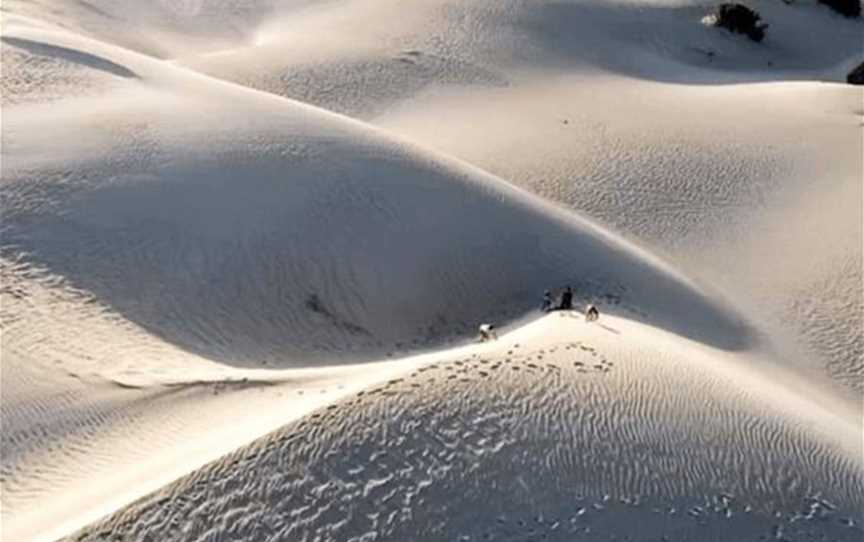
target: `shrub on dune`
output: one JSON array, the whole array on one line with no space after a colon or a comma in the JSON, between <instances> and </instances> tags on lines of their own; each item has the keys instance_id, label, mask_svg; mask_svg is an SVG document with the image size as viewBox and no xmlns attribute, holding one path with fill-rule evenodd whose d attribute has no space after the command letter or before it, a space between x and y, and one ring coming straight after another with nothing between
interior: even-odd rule
<instances>
[{"instance_id":1,"label":"shrub on dune","mask_svg":"<svg viewBox=\"0 0 864 542\"><path fill-rule=\"evenodd\" d=\"M855 85L864 85L864 62L862 62L847 75L847 83Z\"/></svg>"},{"instance_id":2,"label":"shrub on dune","mask_svg":"<svg viewBox=\"0 0 864 542\"><path fill-rule=\"evenodd\" d=\"M737 33L746 34L752 41L760 42L764 39L765 29L769 26L761 21L761 17L757 12L746 6L739 4L724 3L718 6L716 11L710 19L710 23L718 27L724 28L732 32Z\"/></svg>"},{"instance_id":3,"label":"shrub on dune","mask_svg":"<svg viewBox=\"0 0 864 542\"><path fill-rule=\"evenodd\" d=\"M861 17L861 0L817 0L821 3L826 5L835 11L847 17Z\"/></svg>"}]
</instances>

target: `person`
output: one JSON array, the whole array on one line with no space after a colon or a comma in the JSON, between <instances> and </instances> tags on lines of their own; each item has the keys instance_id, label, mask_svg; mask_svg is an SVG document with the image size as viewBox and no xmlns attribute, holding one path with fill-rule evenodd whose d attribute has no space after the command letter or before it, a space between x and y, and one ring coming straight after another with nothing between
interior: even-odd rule
<instances>
[{"instance_id":1,"label":"person","mask_svg":"<svg viewBox=\"0 0 864 542\"><path fill-rule=\"evenodd\" d=\"M567 286L564 291L562 295L560 304L558 308L561 310L572 310L573 293L571 287Z\"/></svg>"},{"instance_id":2,"label":"person","mask_svg":"<svg viewBox=\"0 0 864 542\"><path fill-rule=\"evenodd\" d=\"M497 334L495 330L495 326L492 324L481 324L479 327L479 334L480 342L486 342L493 339L497 340Z\"/></svg>"},{"instance_id":3,"label":"person","mask_svg":"<svg viewBox=\"0 0 864 542\"><path fill-rule=\"evenodd\" d=\"M586 307L585 318L586 322L593 322L599 319L599 311L594 305L590 304Z\"/></svg>"},{"instance_id":4,"label":"person","mask_svg":"<svg viewBox=\"0 0 864 542\"><path fill-rule=\"evenodd\" d=\"M549 290L546 290L543 295L543 299L541 309L542 312L546 313L550 312L553 308L553 303L551 293Z\"/></svg>"}]
</instances>

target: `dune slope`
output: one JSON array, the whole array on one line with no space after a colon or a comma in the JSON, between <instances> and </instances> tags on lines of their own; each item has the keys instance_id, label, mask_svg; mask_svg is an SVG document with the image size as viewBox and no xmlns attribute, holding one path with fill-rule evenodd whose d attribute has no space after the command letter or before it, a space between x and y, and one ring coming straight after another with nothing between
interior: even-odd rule
<instances>
[{"instance_id":1,"label":"dune slope","mask_svg":"<svg viewBox=\"0 0 864 542\"><path fill-rule=\"evenodd\" d=\"M359 393L238 451L70 538L74 540L140 539L156 533L165 540L244 539L328 539L569 540L583 535L595 540L732 540L758 538L858 540L862 534L860 515L863 481L855 422L817 403L792 395L753 376L734 359L623 319L604 319L601 325L587 325L579 319L552 315L504 338L497 344L419 368L406 377Z\"/></svg>"},{"instance_id":2,"label":"dune slope","mask_svg":"<svg viewBox=\"0 0 864 542\"><path fill-rule=\"evenodd\" d=\"M30 274L46 273L92 295L99 304L173 345L231 364L288 363L306 353L385 352L397 342L416 344L472 333L475 322L518 314L536 306L538 293L546 286L572 282L584 297L608 295L633 307L652 306L645 318L661 325L678 325L685 309L695 325L677 330L684 334L715 328L714 338L747 344L746 334L732 315L694 291L688 283L638 251L587 223L468 165L424 151L352 121L293 102L231 86L168 67L166 77L153 72L161 67L145 58L104 47L100 57L132 60L130 70L142 74L144 85L123 89L108 105L89 98L43 107L14 109L5 120L6 144L22 148L55 147L57 154L14 155L4 162L5 257Z\"/></svg>"}]
</instances>

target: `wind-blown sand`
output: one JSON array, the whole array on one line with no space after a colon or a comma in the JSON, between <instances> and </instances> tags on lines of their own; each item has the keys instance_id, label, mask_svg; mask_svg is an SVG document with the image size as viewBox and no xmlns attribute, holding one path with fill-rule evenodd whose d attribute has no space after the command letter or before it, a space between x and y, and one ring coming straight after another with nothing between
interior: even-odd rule
<instances>
[{"instance_id":1,"label":"wind-blown sand","mask_svg":"<svg viewBox=\"0 0 864 542\"><path fill-rule=\"evenodd\" d=\"M864 501L862 233L862 91L839 82L861 52L863 26L814 3L753 2L771 27L762 45L700 23L711 5L694 2L398 2L394 1L30 2L7 0L2 9L2 224L0 250L2 349L2 540L270 540L569 540L582 535L601 540L860 540ZM601 321L589 325L576 313L537 313L543 289L573 284L579 309L589 302L600 306ZM497 342L472 343L480 321L504 326Z\"/></svg>"}]
</instances>

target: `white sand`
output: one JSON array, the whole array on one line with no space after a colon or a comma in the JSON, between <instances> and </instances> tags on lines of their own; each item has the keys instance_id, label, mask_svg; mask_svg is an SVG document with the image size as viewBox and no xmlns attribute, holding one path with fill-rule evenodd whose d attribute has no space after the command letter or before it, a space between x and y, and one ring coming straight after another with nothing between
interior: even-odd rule
<instances>
[{"instance_id":1,"label":"white sand","mask_svg":"<svg viewBox=\"0 0 864 542\"><path fill-rule=\"evenodd\" d=\"M73 534L82 539L394 540L571 539L579 532L603 540L860 539L864 489L862 285L862 91L839 83L859 51L864 26L813 3L754 2L771 27L760 46L699 22L708 4L659 2L406 2L391 0L216 2L7 0L2 13L2 232L0 311L2 330L2 540L52 540ZM603 314L598 325L555 314L533 321L544 288L574 284L579 307L593 301ZM469 343L479 322L509 323L498 343Z\"/></svg>"}]
</instances>

